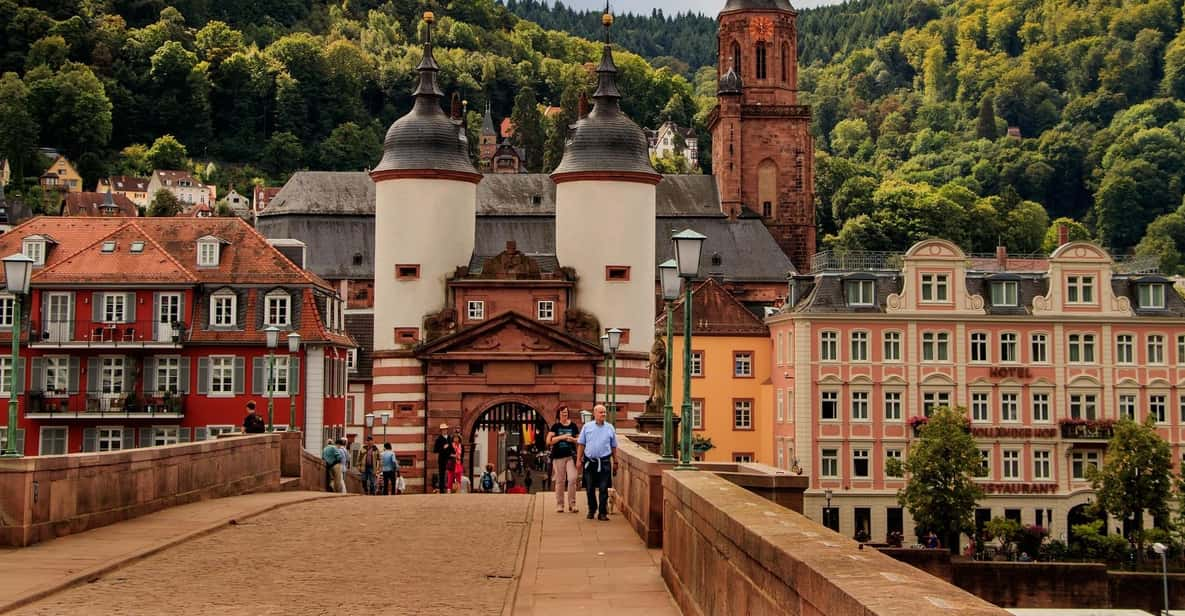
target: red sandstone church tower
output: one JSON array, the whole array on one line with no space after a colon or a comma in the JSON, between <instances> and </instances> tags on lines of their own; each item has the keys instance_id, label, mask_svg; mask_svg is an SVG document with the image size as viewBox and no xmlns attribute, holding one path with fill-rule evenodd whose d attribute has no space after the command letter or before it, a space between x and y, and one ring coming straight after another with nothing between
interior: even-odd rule
<instances>
[{"instance_id":1,"label":"red sandstone church tower","mask_svg":"<svg viewBox=\"0 0 1185 616\"><path fill-rule=\"evenodd\" d=\"M734 218L746 210L761 216L775 239L800 272L808 271L815 244L813 141L809 131L811 115L809 106L797 104L796 12L787 0L728 0L719 16L718 45L718 104L707 122L712 135L713 168L724 212Z\"/></svg>"}]
</instances>

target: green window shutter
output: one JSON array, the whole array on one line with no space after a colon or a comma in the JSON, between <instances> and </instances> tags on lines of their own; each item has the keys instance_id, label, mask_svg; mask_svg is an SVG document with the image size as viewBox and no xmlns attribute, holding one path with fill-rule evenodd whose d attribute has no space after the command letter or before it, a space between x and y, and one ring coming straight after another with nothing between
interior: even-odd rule
<instances>
[{"instance_id":1,"label":"green window shutter","mask_svg":"<svg viewBox=\"0 0 1185 616\"><path fill-rule=\"evenodd\" d=\"M28 363L27 358L21 358L19 363L18 380L18 389L17 394L21 394L25 393L26 373L26 367Z\"/></svg>"},{"instance_id":2,"label":"green window shutter","mask_svg":"<svg viewBox=\"0 0 1185 616\"><path fill-rule=\"evenodd\" d=\"M200 394L208 394L209 386L209 379L210 359L207 357L200 357L198 360L198 372L197 376L198 382L197 392Z\"/></svg>"},{"instance_id":3,"label":"green window shutter","mask_svg":"<svg viewBox=\"0 0 1185 616\"><path fill-rule=\"evenodd\" d=\"M26 453L25 452L25 438L26 430L22 428L18 428L16 431L16 451L22 454Z\"/></svg>"},{"instance_id":4,"label":"green window shutter","mask_svg":"<svg viewBox=\"0 0 1185 616\"><path fill-rule=\"evenodd\" d=\"M82 452L93 452L97 451L97 435L98 431L97 428L85 428L83 436L83 445Z\"/></svg>"},{"instance_id":5,"label":"green window shutter","mask_svg":"<svg viewBox=\"0 0 1185 616\"><path fill-rule=\"evenodd\" d=\"M97 393L99 390L100 376L100 360L97 358L90 358L88 361L88 392L93 393Z\"/></svg>"},{"instance_id":6,"label":"green window shutter","mask_svg":"<svg viewBox=\"0 0 1185 616\"><path fill-rule=\"evenodd\" d=\"M135 431L133 428L125 426L122 431L122 449L135 449Z\"/></svg>"},{"instance_id":7,"label":"green window shutter","mask_svg":"<svg viewBox=\"0 0 1185 616\"><path fill-rule=\"evenodd\" d=\"M300 373L300 358L295 356L291 356L289 362L289 390L291 395L299 395Z\"/></svg>"},{"instance_id":8,"label":"green window shutter","mask_svg":"<svg viewBox=\"0 0 1185 616\"><path fill-rule=\"evenodd\" d=\"M125 302L125 322L132 323L136 321L136 302L137 298L135 292L131 293L127 293Z\"/></svg>"},{"instance_id":9,"label":"green window shutter","mask_svg":"<svg viewBox=\"0 0 1185 616\"><path fill-rule=\"evenodd\" d=\"M266 393L266 385L264 382L265 363L266 359L261 357L253 358L252 373L252 393L256 395L261 395Z\"/></svg>"},{"instance_id":10,"label":"green window shutter","mask_svg":"<svg viewBox=\"0 0 1185 616\"><path fill-rule=\"evenodd\" d=\"M177 393L182 393L186 394L190 393L190 360L187 356L180 359L180 376L179 385L180 391Z\"/></svg>"},{"instance_id":11,"label":"green window shutter","mask_svg":"<svg viewBox=\"0 0 1185 616\"><path fill-rule=\"evenodd\" d=\"M180 427L178 431L178 439L180 443L186 443L190 441L190 428L186 427Z\"/></svg>"},{"instance_id":12,"label":"green window shutter","mask_svg":"<svg viewBox=\"0 0 1185 616\"><path fill-rule=\"evenodd\" d=\"M208 431L206 427L195 427L194 430L194 441L202 441L207 440L208 436Z\"/></svg>"},{"instance_id":13,"label":"green window shutter","mask_svg":"<svg viewBox=\"0 0 1185 616\"><path fill-rule=\"evenodd\" d=\"M245 393L245 358L237 355L234 359L234 371L233 375L234 385L234 393L240 395Z\"/></svg>"},{"instance_id":14,"label":"green window shutter","mask_svg":"<svg viewBox=\"0 0 1185 616\"><path fill-rule=\"evenodd\" d=\"M156 379L156 371L157 359L154 355L145 359L143 363L143 378L142 378L144 394L149 395L157 390Z\"/></svg>"},{"instance_id":15,"label":"green window shutter","mask_svg":"<svg viewBox=\"0 0 1185 616\"><path fill-rule=\"evenodd\" d=\"M81 362L79 357L75 356L71 356L69 360L68 394L76 394L79 392L80 378L80 366Z\"/></svg>"},{"instance_id":16,"label":"green window shutter","mask_svg":"<svg viewBox=\"0 0 1185 616\"><path fill-rule=\"evenodd\" d=\"M32 378L31 391L44 391L44 382L45 364L46 362L44 358L33 358L32 363Z\"/></svg>"},{"instance_id":17,"label":"green window shutter","mask_svg":"<svg viewBox=\"0 0 1185 616\"><path fill-rule=\"evenodd\" d=\"M155 428L149 427L143 427L139 429L140 435L140 447L144 448L153 446ZM127 429L131 431L131 428Z\"/></svg>"},{"instance_id":18,"label":"green window shutter","mask_svg":"<svg viewBox=\"0 0 1185 616\"><path fill-rule=\"evenodd\" d=\"M92 320L97 323L103 320L103 314L104 294L96 292L92 294Z\"/></svg>"}]
</instances>

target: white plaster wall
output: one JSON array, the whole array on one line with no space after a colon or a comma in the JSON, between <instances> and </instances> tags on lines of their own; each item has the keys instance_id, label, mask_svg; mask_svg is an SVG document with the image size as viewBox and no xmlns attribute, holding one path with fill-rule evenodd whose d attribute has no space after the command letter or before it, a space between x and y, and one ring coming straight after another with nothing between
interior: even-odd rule
<instances>
[{"instance_id":1,"label":"white plaster wall","mask_svg":"<svg viewBox=\"0 0 1185 616\"><path fill-rule=\"evenodd\" d=\"M403 348L394 341L394 329L398 327L414 327L422 331L424 315L443 308L446 291L446 277L469 262L474 246L476 205L476 184L462 181L433 179L396 179L378 182L376 186L376 217L374 350L392 350ZM420 264L420 279L412 281L396 280L396 264Z\"/></svg>"},{"instance_id":2,"label":"white plaster wall","mask_svg":"<svg viewBox=\"0 0 1185 616\"><path fill-rule=\"evenodd\" d=\"M574 267L577 273L576 306L595 315L603 328L629 328L630 342L621 346L624 351L648 352L654 340L655 302L655 187L645 183L600 181L572 181L558 184L556 199L556 243L558 260L562 266ZM630 266L630 280L626 282L606 282L605 267L609 265Z\"/></svg>"},{"instance_id":3,"label":"white plaster wall","mask_svg":"<svg viewBox=\"0 0 1185 616\"><path fill-rule=\"evenodd\" d=\"M303 386L305 386L305 446L308 451L319 454L326 444L326 438L324 430L324 348L317 346L311 346L307 348L303 364L305 371Z\"/></svg>"}]
</instances>

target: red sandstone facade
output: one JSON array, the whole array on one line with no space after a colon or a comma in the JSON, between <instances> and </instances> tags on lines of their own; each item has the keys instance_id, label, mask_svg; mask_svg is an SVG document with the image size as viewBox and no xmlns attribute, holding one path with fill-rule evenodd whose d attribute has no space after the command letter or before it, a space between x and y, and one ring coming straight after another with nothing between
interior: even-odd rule
<instances>
[{"instance_id":1,"label":"red sandstone facade","mask_svg":"<svg viewBox=\"0 0 1185 616\"><path fill-rule=\"evenodd\" d=\"M717 105L707 121L712 135L712 161L723 210L734 218L746 209L761 216L777 241L799 271L810 271L810 258L815 249L813 141L809 131L811 108L797 103L796 11L750 9L722 12L719 17L718 48L718 72L721 79ZM743 85L738 91L724 86L733 71Z\"/></svg>"}]
</instances>

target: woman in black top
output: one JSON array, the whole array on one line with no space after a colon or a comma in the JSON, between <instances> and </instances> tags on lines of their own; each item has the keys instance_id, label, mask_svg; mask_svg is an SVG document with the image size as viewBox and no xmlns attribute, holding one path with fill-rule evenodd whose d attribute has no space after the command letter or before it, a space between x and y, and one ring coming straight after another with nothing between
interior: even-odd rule
<instances>
[{"instance_id":1,"label":"woman in black top","mask_svg":"<svg viewBox=\"0 0 1185 616\"><path fill-rule=\"evenodd\" d=\"M561 406L557 413L557 422L551 426L546 443L551 448L550 455L553 471L553 481L556 498L556 511L561 514L564 510L564 498L565 486L567 493L568 511L576 514L576 494L578 478L575 460L576 448L580 429L570 418L569 408Z\"/></svg>"}]
</instances>

